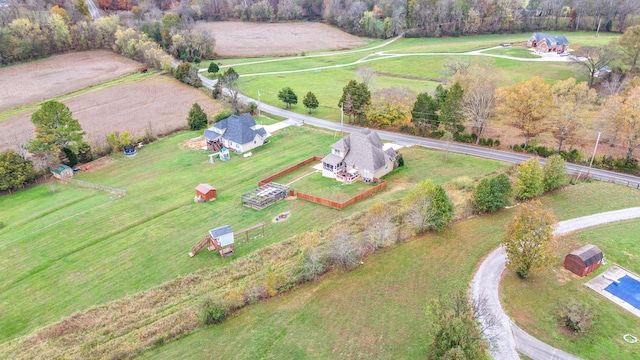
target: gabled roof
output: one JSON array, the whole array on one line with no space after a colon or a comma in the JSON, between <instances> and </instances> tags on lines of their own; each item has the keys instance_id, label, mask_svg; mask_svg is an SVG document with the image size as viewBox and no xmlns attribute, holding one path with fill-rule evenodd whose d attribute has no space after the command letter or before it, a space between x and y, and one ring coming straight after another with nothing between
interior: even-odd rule
<instances>
[{"instance_id":1,"label":"gabled roof","mask_svg":"<svg viewBox=\"0 0 640 360\"><path fill-rule=\"evenodd\" d=\"M601 250L597 246L593 245L586 245L571 252L570 255L576 256L582 260L586 266L596 263L604 258L603 254Z\"/></svg>"},{"instance_id":2,"label":"gabled roof","mask_svg":"<svg viewBox=\"0 0 640 360\"><path fill-rule=\"evenodd\" d=\"M197 191L204 194L209 193L207 192L214 190L215 192L215 188L208 184L200 184L194 189Z\"/></svg>"},{"instance_id":3,"label":"gabled roof","mask_svg":"<svg viewBox=\"0 0 640 360\"><path fill-rule=\"evenodd\" d=\"M333 166L337 165L344 160L343 159L343 158L339 156L332 153L330 154L329 154L322 159L322 162Z\"/></svg>"},{"instance_id":4,"label":"gabled roof","mask_svg":"<svg viewBox=\"0 0 640 360\"><path fill-rule=\"evenodd\" d=\"M331 146L332 149L335 149L343 153L345 153L349 150L350 146L350 141L349 136L345 136L332 145Z\"/></svg>"},{"instance_id":5,"label":"gabled roof","mask_svg":"<svg viewBox=\"0 0 640 360\"><path fill-rule=\"evenodd\" d=\"M224 139L232 141L239 144L244 144L254 140L257 134L262 137L266 137L266 131L264 128L254 129L256 122L250 114L246 113L241 115L232 115L227 118L222 120L214 125L215 128L223 132L222 137ZM205 132L205 138L206 136L206 130Z\"/></svg>"},{"instance_id":6,"label":"gabled roof","mask_svg":"<svg viewBox=\"0 0 640 360\"><path fill-rule=\"evenodd\" d=\"M349 146L346 149L347 153L344 159L347 165L355 166L361 169L365 169L375 171L385 166L387 158L395 158L396 154L393 149L383 151L383 144L377 133L367 129L360 132L355 132L337 142L332 148L342 145Z\"/></svg>"},{"instance_id":7,"label":"gabled roof","mask_svg":"<svg viewBox=\"0 0 640 360\"><path fill-rule=\"evenodd\" d=\"M228 225L224 225L224 226L209 230L209 234L210 234L212 238L216 239L228 234L232 234L233 233L232 228ZM223 247L225 245L219 244Z\"/></svg>"},{"instance_id":8,"label":"gabled roof","mask_svg":"<svg viewBox=\"0 0 640 360\"><path fill-rule=\"evenodd\" d=\"M211 129L206 129L204 132L203 136L208 140L215 140L221 137L222 135Z\"/></svg>"},{"instance_id":9,"label":"gabled roof","mask_svg":"<svg viewBox=\"0 0 640 360\"><path fill-rule=\"evenodd\" d=\"M553 35L542 33L533 33L529 41L534 40L538 43L544 40L547 44L547 46L569 45L568 39L563 35Z\"/></svg>"}]
</instances>

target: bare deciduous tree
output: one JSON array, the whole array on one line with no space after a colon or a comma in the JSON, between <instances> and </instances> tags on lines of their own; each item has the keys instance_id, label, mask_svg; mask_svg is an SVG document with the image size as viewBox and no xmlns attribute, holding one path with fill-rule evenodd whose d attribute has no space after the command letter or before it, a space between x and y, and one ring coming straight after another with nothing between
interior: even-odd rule
<instances>
[{"instance_id":1,"label":"bare deciduous tree","mask_svg":"<svg viewBox=\"0 0 640 360\"><path fill-rule=\"evenodd\" d=\"M471 129L476 135L476 145L480 140L481 136L488 123L494 114L496 104L495 93L499 79L497 73L491 68L487 66L474 64L467 69L461 69L454 78L454 81L458 81L464 89L463 101L462 106L466 118L471 125Z\"/></svg>"},{"instance_id":2,"label":"bare deciduous tree","mask_svg":"<svg viewBox=\"0 0 640 360\"><path fill-rule=\"evenodd\" d=\"M376 73L372 68L367 66L362 66L364 67L358 67L356 70L356 75L361 81L363 83L370 89L371 89L375 86L376 74Z\"/></svg>"},{"instance_id":3,"label":"bare deciduous tree","mask_svg":"<svg viewBox=\"0 0 640 360\"><path fill-rule=\"evenodd\" d=\"M370 207L366 220L366 226L364 236L366 243L370 249L369 252L375 252L376 250L384 247L395 241L394 235L395 231L395 227L392 221L392 213L383 203L376 203Z\"/></svg>"},{"instance_id":4,"label":"bare deciduous tree","mask_svg":"<svg viewBox=\"0 0 640 360\"><path fill-rule=\"evenodd\" d=\"M588 72L589 80L589 87L593 86L594 80L600 69L610 64L612 60L614 60L616 56L616 52L612 46L582 46L574 53L578 60L572 61L575 65L584 69Z\"/></svg>"},{"instance_id":5,"label":"bare deciduous tree","mask_svg":"<svg viewBox=\"0 0 640 360\"><path fill-rule=\"evenodd\" d=\"M611 72L602 82L600 93L602 96L609 97L620 93L625 85L629 79L628 77L620 73L616 72Z\"/></svg>"}]
</instances>

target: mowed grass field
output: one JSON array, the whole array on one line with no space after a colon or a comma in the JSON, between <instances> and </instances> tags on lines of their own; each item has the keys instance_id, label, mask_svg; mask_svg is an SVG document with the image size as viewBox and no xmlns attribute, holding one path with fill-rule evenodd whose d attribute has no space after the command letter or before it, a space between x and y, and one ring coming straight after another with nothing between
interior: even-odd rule
<instances>
[{"instance_id":1,"label":"mowed grass field","mask_svg":"<svg viewBox=\"0 0 640 360\"><path fill-rule=\"evenodd\" d=\"M615 263L636 273L640 273L640 246L637 240L637 235L640 231L640 220L633 220L581 231L559 239L555 245L556 260L551 268L526 281L519 280L512 272L505 276L503 286L504 301L508 313L518 324L543 341L552 343L568 351L589 359L638 359L637 344L629 344L623 340L623 335L631 334L637 337L640 332L640 318L583 285ZM596 244L603 252L607 261L598 270L584 278L579 278L563 268L564 255L586 244ZM557 316L558 303L573 300L590 308L590 312L594 317L594 324L585 334L579 335L573 334L559 324Z\"/></svg>"},{"instance_id":2,"label":"mowed grass field","mask_svg":"<svg viewBox=\"0 0 640 360\"><path fill-rule=\"evenodd\" d=\"M585 82L586 76L580 68L565 62L529 62L533 56L524 48L518 47L490 50L486 53L513 56L526 61L470 55L465 53L494 47L504 43L525 43L531 34L493 35L452 38L422 38L399 39L381 47L386 42L378 41L356 50L330 53L309 54L297 57L255 59L225 59L220 72L231 66L241 77L241 92L257 100L259 91L261 102L284 107L283 103L276 97L283 87L291 87L298 96L299 102L291 107L294 112L307 113L301 101L308 91L315 93L319 101L319 107L314 112L315 116L336 121L340 119L339 101L343 88L349 80L356 79L356 70L360 67L371 67L378 75L370 87L371 91L392 86L407 87L416 93L433 91L438 84L448 81L449 76L443 71L445 63L452 60L476 60L490 63L500 76L504 85L526 80L534 76L540 76L550 83L572 77ZM585 45L597 45L606 44L616 39L618 34L602 34L597 38L594 33L567 33L572 49ZM208 63L203 63L205 69Z\"/></svg>"},{"instance_id":3,"label":"mowed grass field","mask_svg":"<svg viewBox=\"0 0 640 360\"><path fill-rule=\"evenodd\" d=\"M233 155L229 162L208 163L207 152L186 149L181 143L199 134L187 132L159 140L145 147L133 158L115 155L115 160L100 170L77 174L78 179L124 189L129 194L119 199L113 195L56 183L54 192L44 184L0 199L0 218L6 225L0 232L0 248L5 255L0 260L0 266L5 270L0 281L0 306L3 310L0 326L0 342L20 336L79 311L133 294L202 268L224 266L259 248L281 241L303 231L329 226L335 220L366 209L375 202L392 200L404 196L416 183L433 174L438 174L434 181L442 184L462 175L474 177L506 169L509 165L493 161L450 154L448 162L444 162L440 153L423 149L403 149L406 167L388 177L390 187L375 196L341 211L302 201L283 201L261 212L241 206L240 195L256 187L259 179L312 156L326 153L339 135L305 127L290 127L277 132L267 145L255 150L249 159ZM240 238L236 248L237 257L223 259L213 253L204 252L193 258L186 256L191 248L212 228L227 224L238 230L261 222L267 223L264 238L244 244ZM205 181L218 189L218 200L203 204L193 202L194 187ZM292 210L291 220L275 225L271 223L272 217L285 210Z\"/></svg>"},{"instance_id":4,"label":"mowed grass field","mask_svg":"<svg viewBox=\"0 0 640 360\"><path fill-rule=\"evenodd\" d=\"M318 281L304 285L287 294L247 307L223 323L201 330L178 341L165 344L143 355L143 359L207 359L214 353L216 357L237 359L256 358L350 358L401 359L424 358L431 340L428 331L433 321L426 312L426 305L438 295L448 293L457 288L466 288L477 265L487 253L498 245L504 233L504 225L513 216L514 208L456 223L442 233L431 233L372 256L364 264L353 271L344 273L338 271L330 273ZM594 182L569 187L543 197L544 205L553 208L559 220L636 205L640 199L640 192L615 185ZM608 358L632 359L621 344L616 342ZM600 317L598 326L616 327L620 318ZM590 337L590 349L602 346L602 339ZM570 349L577 354L589 358L590 351L576 347ZM549 336L545 339L554 345L562 347L563 343ZM606 197L608 202L595 203L593 198Z\"/></svg>"}]
</instances>

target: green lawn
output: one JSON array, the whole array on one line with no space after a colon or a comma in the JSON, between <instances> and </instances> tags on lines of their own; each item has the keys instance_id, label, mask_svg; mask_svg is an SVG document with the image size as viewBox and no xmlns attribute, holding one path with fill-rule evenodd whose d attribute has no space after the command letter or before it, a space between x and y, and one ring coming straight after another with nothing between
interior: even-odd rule
<instances>
[{"instance_id":1,"label":"green lawn","mask_svg":"<svg viewBox=\"0 0 640 360\"><path fill-rule=\"evenodd\" d=\"M489 217L477 218L454 225L450 230L416 239L368 258L363 265L348 273L332 272L316 282L306 284L289 293L248 307L220 325L204 329L177 341L166 344L144 354L143 359L208 359L213 352L218 358L245 359L262 358L277 359L302 359L306 358L327 359L359 358L366 359L408 359L425 358L429 338L427 334L430 319L425 313L427 303L436 296L447 292L454 288L466 288L477 261L498 244L503 222L507 219L508 211Z\"/></svg>"},{"instance_id":2,"label":"green lawn","mask_svg":"<svg viewBox=\"0 0 640 360\"><path fill-rule=\"evenodd\" d=\"M531 334L543 340L586 359L637 359L638 353L637 344L627 344L622 337L627 333L637 336L640 332L640 319L582 284L616 263L636 273L640 273L640 244L637 240L637 235L640 231L640 220L633 220L581 231L561 239L556 245L556 260L552 268L526 281L521 281L511 273L506 274L503 285L503 293L507 311L525 329ZM600 267L595 273L584 278L578 278L563 268L563 256L585 244L596 244L605 254L607 264ZM570 334L559 323L555 315L558 303L571 299L591 307L591 311L597 318L592 327L586 334L579 336Z\"/></svg>"},{"instance_id":3,"label":"green lawn","mask_svg":"<svg viewBox=\"0 0 640 360\"><path fill-rule=\"evenodd\" d=\"M541 56L534 54L530 49L523 47L517 46L519 47L503 47L491 50L483 51L483 53L489 54L493 54L509 56L520 58L540 58Z\"/></svg>"},{"instance_id":4,"label":"green lawn","mask_svg":"<svg viewBox=\"0 0 640 360\"><path fill-rule=\"evenodd\" d=\"M637 359L637 348L621 340L625 333L640 334L640 319L583 285L587 281L595 275L581 279L574 277L561 267L565 255L585 244L596 244L604 253L608 263L595 272L599 274L614 263L618 264L636 273L640 273L640 245L637 241L637 235L640 230L640 219L583 230L560 239L555 244L556 260L552 268L526 281L522 281L508 271L503 281L503 298L507 311L526 331L546 342L587 359ZM544 203L553 207L558 219L563 220L621 208L637 206L640 201L640 191L607 183L593 183L569 187L545 196ZM568 299L574 299L593 307L598 318L590 333L582 336L571 335L560 326L554 316L558 302Z\"/></svg>"},{"instance_id":5,"label":"green lawn","mask_svg":"<svg viewBox=\"0 0 640 360\"><path fill-rule=\"evenodd\" d=\"M315 92L321 106L313 112L314 116L339 122L340 114L338 104L343 88L349 81L356 78L355 72L358 67L369 66L379 73L372 90L394 86L407 87L417 93L427 91L432 92L439 83L433 80L446 78L443 72L443 65L451 59L468 59L477 57L466 55L458 55L466 52L485 49L505 43L522 43L527 41L531 33L455 37L451 38L418 38L400 39L382 48L372 49L373 46L384 43L384 41L374 41L356 51L338 51L322 57L306 56L279 58L224 59L224 66L232 66L241 76L241 92L256 99L259 90L261 94L261 101L273 105L284 107L284 103L278 100L277 95L283 87L290 87L298 94L299 102L290 109L301 114L307 112L302 103L302 99L308 91ZM501 73L504 85L529 79L533 76L540 76L549 82L575 77L579 81L586 81L586 75L577 68L566 63L532 62L523 63L515 60L491 58L495 68ZM572 47L578 47L582 45L603 45L615 40L620 34L604 33L597 37L591 32L552 32L552 34L566 34ZM508 48L492 50L487 52L525 58L536 57L523 47ZM256 74L300 70L304 72L264 75L256 76ZM405 54L411 56L391 57L381 54ZM209 63L203 63L200 67L205 68Z\"/></svg>"},{"instance_id":6,"label":"green lawn","mask_svg":"<svg viewBox=\"0 0 640 360\"><path fill-rule=\"evenodd\" d=\"M76 175L81 180L103 184L126 190L129 196L120 197L58 183L54 193L44 184L0 199L0 218L6 225L0 232L0 248L4 255L0 260L3 275L0 279L0 307L4 310L0 322L0 341L29 333L35 329L90 307L118 299L206 267L225 266L235 259L224 259L205 252L193 258L186 256L190 249L211 228L228 224L237 230L262 222L266 223L265 238L247 243L240 242L237 247L237 258L312 228L327 226L331 221L366 209L376 201L389 201L401 197L417 182L433 174L437 183L445 183L462 174L477 176L507 168L508 164L451 154L446 164L439 152L423 149L402 149L407 166L388 176L389 186L379 194L340 211L303 201L283 201L261 212L240 206L240 195L255 188L260 179L312 156L326 153L337 138L335 134L304 127L289 127L276 133L269 144L253 151L253 157L245 158L232 154L230 161L209 164L207 152L187 150L179 144L197 135L190 131L162 139L143 148L136 157L127 158L120 154L114 155L115 161L100 170ZM194 187L205 181L218 189L218 200L205 204L193 202ZM275 226L270 221L277 213L292 210L292 219Z\"/></svg>"},{"instance_id":7,"label":"green lawn","mask_svg":"<svg viewBox=\"0 0 640 360\"><path fill-rule=\"evenodd\" d=\"M498 245L506 222L513 214L513 209L460 222L440 234L428 234L368 258L364 265L349 273L331 272L319 281L303 285L290 293L247 307L222 324L203 329L177 341L168 343L144 354L144 359L207 359L213 352L218 357L238 359L251 358L285 358L289 359L316 358L360 358L395 359L424 358L429 340L427 333L431 320L425 312L426 306L431 299L454 288L467 286L477 265L486 254ZM600 211L621 208L640 201L640 192L610 184L590 183L570 187L544 198L545 204L552 207L560 219L589 214ZM599 323L610 328L618 326L618 320L601 317ZM595 204L592 196L603 196L613 201L604 204ZM623 349L618 347L608 358L624 358ZM590 344L591 349L606 346L607 339L591 339L603 342ZM616 334L616 347L620 345Z\"/></svg>"}]
</instances>

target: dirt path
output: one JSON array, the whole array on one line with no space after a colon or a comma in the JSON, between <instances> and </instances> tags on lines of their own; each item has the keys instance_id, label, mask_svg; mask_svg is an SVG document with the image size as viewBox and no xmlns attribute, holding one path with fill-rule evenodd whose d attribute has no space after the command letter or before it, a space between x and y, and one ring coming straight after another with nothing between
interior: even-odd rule
<instances>
[{"instance_id":1,"label":"dirt path","mask_svg":"<svg viewBox=\"0 0 640 360\"><path fill-rule=\"evenodd\" d=\"M477 302L486 302L488 314L479 319L483 327L487 329L487 338L493 341L490 351L491 356L496 359L519 359L519 352L534 360L546 360L550 359L567 360L575 360L580 358L553 347L531 336L512 322L504 312L501 305L499 291L499 284L503 273L506 268L506 255L503 248L499 247L495 250L485 259L476 273L471 283L473 300ZM554 235L563 235L581 229L618 221L640 218L640 207L636 207L591 215L559 222L554 229Z\"/></svg>"}]
</instances>

